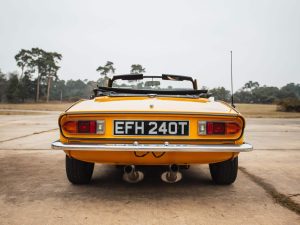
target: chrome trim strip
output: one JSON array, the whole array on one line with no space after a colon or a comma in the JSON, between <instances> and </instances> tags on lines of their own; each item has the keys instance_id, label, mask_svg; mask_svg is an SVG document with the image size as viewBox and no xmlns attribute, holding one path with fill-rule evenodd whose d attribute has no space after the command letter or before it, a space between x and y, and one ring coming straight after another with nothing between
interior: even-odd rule
<instances>
[{"instance_id":1,"label":"chrome trim strip","mask_svg":"<svg viewBox=\"0 0 300 225\"><path fill-rule=\"evenodd\" d=\"M100 111L96 112L88 111L81 111L67 112L67 111L63 114L66 115L73 115L92 114L160 114L158 115L164 114L179 115L177 116L184 115L192 115L211 116L226 116L233 117L237 117L241 114L236 113L232 114L214 114L208 113L190 112L167 112L169 111L161 112L118 112L114 111L110 112L106 111Z\"/></svg>"},{"instance_id":2,"label":"chrome trim strip","mask_svg":"<svg viewBox=\"0 0 300 225\"><path fill-rule=\"evenodd\" d=\"M140 151L163 152L248 152L253 150L253 145L246 143L239 145L197 145L175 144L168 144L167 142L164 144L140 144L136 142L132 144L64 144L59 141L56 141L51 144L53 150L60 150L83 151L104 151L102 152L109 151L107 152L114 151Z\"/></svg>"}]
</instances>

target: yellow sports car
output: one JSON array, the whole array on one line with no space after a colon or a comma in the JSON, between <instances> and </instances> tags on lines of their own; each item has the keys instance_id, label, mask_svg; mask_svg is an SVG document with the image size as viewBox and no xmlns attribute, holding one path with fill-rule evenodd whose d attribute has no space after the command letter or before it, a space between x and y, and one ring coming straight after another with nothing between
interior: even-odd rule
<instances>
[{"instance_id":1,"label":"yellow sports car","mask_svg":"<svg viewBox=\"0 0 300 225\"><path fill-rule=\"evenodd\" d=\"M186 76L164 74L159 76L136 74L119 75L107 80L107 86L96 88L90 100L80 100L59 116L60 140L52 143L52 149L63 150L66 154L66 169L68 180L74 184L85 184L90 182L94 167L94 163L112 164L124 167L123 179L133 183L143 180L144 174L138 169L144 166L161 166L167 169L161 176L162 180L170 183L179 181L182 176L180 172L180 168L187 168L193 164L209 164L212 179L215 184L230 184L234 182L237 176L238 166L238 152L252 151L252 146L244 141L245 119L235 108L224 102L214 101L214 97L210 97L206 90L198 90L196 80Z\"/></svg>"}]
</instances>

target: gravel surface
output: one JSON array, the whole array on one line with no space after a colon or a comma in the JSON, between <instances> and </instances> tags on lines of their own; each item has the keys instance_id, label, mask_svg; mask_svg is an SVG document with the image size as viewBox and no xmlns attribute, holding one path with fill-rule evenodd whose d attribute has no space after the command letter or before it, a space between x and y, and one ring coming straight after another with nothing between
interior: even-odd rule
<instances>
[{"instance_id":1,"label":"gravel surface","mask_svg":"<svg viewBox=\"0 0 300 225\"><path fill-rule=\"evenodd\" d=\"M174 184L163 183L159 178L162 170L145 168L145 179L137 184L129 184L122 181L122 171L113 166L103 165L96 165L91 185L75 186L69 183L65 175L64 158L64 152L50 150L50 143L58 138L57 121L58 113L43 115L0 115L0 224L135 224L273 224L300 224L299 204L300 182L300 119L248 119L246 133L247 141L254 144L255 148L253 152L240 154L240 167L238 178L232 186L216 186L212 184L207 165L198 165L182 171L183 177L181 182Z\"/></svg>"}]
</instances>

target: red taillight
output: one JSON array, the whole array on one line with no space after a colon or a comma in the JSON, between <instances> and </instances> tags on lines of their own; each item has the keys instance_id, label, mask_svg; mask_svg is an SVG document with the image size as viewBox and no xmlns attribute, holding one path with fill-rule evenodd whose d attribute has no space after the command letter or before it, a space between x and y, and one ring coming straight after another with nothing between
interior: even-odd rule
<instances>
[{"instance_id":1,"label":"red taillight","mask_svg":"<svg viewBox=\"0 0 300 225\"><path fill-rule=\"evenodd\" d=\"M225 133L225 123L223 122L207 122L207 134L210 135L212 134L217 135L224 135Z\"/></svg>"},{"instance_id":2,"label":"red taillight","mask_svg":"<svg viewBox=\"0 0 300 225\"><path fill-rule=\"evenodd\" d=\"M78 129L78 133L96 133L96 121L78 121L77 125Z\"/></svg>"},{"instance_id":3,"label":"red taillight","mask_svg":"<svg viewBox=\"0 0 300 225\"><path fill-rule=\"evenodd\" d=\"M209 135L213 134L213 122L207 122L206 125L206 134L210 134Z\"/></svg>"},{"instance_id":4,"label":"red taillight","mask_svg":"<svg viewBox=\"0 0 300 225\"><path fill-rule=\"evenodd\" d=\"M213 122L203 121L199 121L198 124L198 134L201 135L232 135L236 134L240 132L241 128L239 124L235 122Z\"/></svg>"}]
</instances>

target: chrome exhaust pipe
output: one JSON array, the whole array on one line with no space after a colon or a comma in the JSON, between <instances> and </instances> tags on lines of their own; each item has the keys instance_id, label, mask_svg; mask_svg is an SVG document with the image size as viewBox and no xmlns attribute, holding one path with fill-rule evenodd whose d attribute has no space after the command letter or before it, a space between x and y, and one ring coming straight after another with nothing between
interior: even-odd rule
<instances>
[{"instance_id":1,"label":"chrome exhaust pipe","mask_svg":"<svg viewBox=\"0 0 300 225\"><path fill-rule=\"evenodd\" d=\"M140 171L136 171L135 166L133 165L127 165L129 166L125 166L124 169L123 180L130 183L137 183L143 180L144 176L144 174Z\"/></svg>"},{"instance_id":2,"label":"chrome exhaust pipe","mask_svg":"<svg viewBox=\"0 0 300 225\"><path fill-rule=\"evenodd\" d=\"M161 175L161 179L165 182L170 183L175 183L181 180L182 179L182 175L179 171L179 166L175 164L171 164L173 165L169 165L169 170L165 172Z\"/></svg>"}]
</instances>

